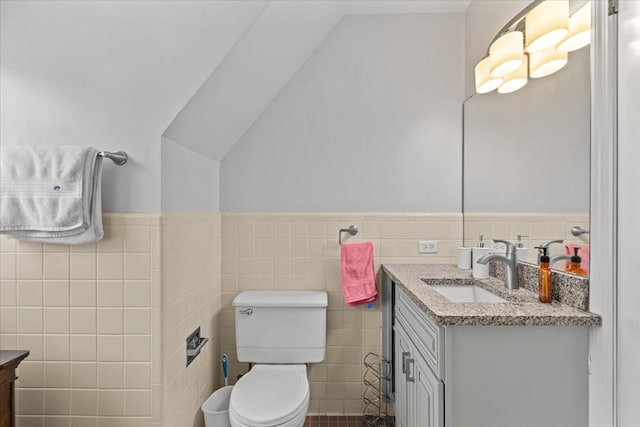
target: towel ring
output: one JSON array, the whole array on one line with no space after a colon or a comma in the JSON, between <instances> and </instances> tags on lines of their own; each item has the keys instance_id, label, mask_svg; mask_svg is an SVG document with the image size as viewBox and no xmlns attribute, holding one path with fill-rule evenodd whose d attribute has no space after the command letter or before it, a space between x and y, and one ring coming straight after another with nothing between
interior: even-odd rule
<instances>
[{"instance_id":1,"label":"towel ring","mask_svg":"<svg viewBox=\"0 0 640 427\"><path fill-rule=\"evenodd\" d=\"M355 225L351 225L347 228L341 228L339 231L339 245L341 245L341 236L343 232L347 232L352 236L357 234L358 232L359 231L357 226Z\"/></svg>"}]
</instances>

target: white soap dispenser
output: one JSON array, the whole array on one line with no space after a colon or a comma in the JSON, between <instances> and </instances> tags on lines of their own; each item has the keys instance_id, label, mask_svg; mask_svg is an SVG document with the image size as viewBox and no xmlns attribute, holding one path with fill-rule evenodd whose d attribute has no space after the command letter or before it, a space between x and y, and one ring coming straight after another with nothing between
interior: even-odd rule
<instances>
[{"instance_id":1,"label":"white soap dispenser","mask_svg":"<svg viewBox=\"0 0 640 427\"><path fill-rule=\"evenodd\" d=\"M480 264L476 261L482 257L491 253L491 247L485 247L485 243L483 240L483 235L479 235L479 240L476 247L473 248L472 253L472 274L473 278L480 279L485 279L489 277L489 268L488 264Z\"/></svg>"},{"instance_id":2,"label":"white soap dispenser","mask_svg":"<svg viewBox=\"0 0 640 427\"><path fill-rule=\"evenodd\" d=\"M516 251L516 260L519 261L526 262L528 261L529 253L529 249L525 247L522 241L522 237L529 237L529 236L517 234Z\"/></svg>"}]
</instances>

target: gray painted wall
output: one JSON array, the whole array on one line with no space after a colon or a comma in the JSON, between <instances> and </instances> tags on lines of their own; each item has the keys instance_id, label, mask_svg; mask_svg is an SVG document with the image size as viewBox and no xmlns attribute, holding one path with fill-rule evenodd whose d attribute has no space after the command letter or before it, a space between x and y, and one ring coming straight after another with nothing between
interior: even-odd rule
<instances>
[{"instance_id":1,"label":"gray painted wall","mask_svg":"<svg viewBox=\"0 0 640 427\"><path fill-rule=\"evenodd\" d=\"M465 89L467 98L472 97L465 103L464 168L464 212L516 213L521 212L567 213L583 213L589 210L590 85L588 47L569 54L569 64L557 73L541 79L530 79L526 87L512 94L501 95L496 93L475 96L474 66L486 55L490 42L503 25L531 2L522 0L473 0L465 14ZM585 3L581 0L570 0L570 10L575 10Z\"/></svg>"},{"instance_id":2,"label":"gray painted wall","mask_svg":"<svg viewBox=\"0 0 640 427\"><path fill-rule=\"evenodd\" d=\"M219 162L197 153L182 145L166 137L162 137L162 157L161 168L162 174L161 189L161 211L166 212L207 212L219 210Z\"/></svg>"},{"instance_id":3,"label":"gray painted wall","mask_svg":"<svg viewBox=\"0 0 640 427\"><path fill-rule=\"evenodd\" d=\"M103 210L110 212L158 212L161 205L161 135L188 100L241 36L262 8L262 2L179 2L157 1L133 2L2 2L0 6L0 140L2 144L63 145L89 145L101 150L125 150L129 155L129 162L121 168L106 160L103 175Z\"/></svg>"},{"instance_id":4,"label":"gray painted wall","mask_svg":"<svg viewBox=\"0 0 640 427\"><path fill-rule=\"evenodd\" d=\"M257 121L221 162L221 211L402 211L459 212L461 208L461 105L464 95L464 15L436 15L346 16Z\"/></svg>"},{"instance_id":5,"label":"gray painted wall","mask_svg":"<svg viewBox=\"0 0 640 427\"><path fill-rule=\"evenodd\" d=\"M548 77L530 80L524 88L511 94L502 95L495 92L482 95L476 94L465 103L464 168L464 212L583 213L589 211L590 169L590 94L589 47L569 53L569 62L563 69Z\"/></svg>"}]
</instances>

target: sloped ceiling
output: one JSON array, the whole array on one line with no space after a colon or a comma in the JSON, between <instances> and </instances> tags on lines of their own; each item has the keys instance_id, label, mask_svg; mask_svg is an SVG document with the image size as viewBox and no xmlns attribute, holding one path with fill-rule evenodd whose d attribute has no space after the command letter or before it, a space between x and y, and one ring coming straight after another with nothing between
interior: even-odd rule
<instances>
[{"instance_id":1,"label":"sloped ceiling","mask_svg":"<svg viewBox=\"0 0 640 427\"><path fill-rule=\"evenodd\" d=\"M14 143L46 139L54 143L65 142L51 139L52 129L65 130L57 133L80 140L100 134L106 139L130 135L132 143L143 135L165 135L181 145L220 161L299 69L344 15L352 14L464 12L470 1L434 0L409 1L377 0L334 1L330 0L269 1L181 1L177 0L113 1L11 1L1 0L1 29L2 141ZM144 152L152 148L151 142L145 142Z\"/></svg>"},{"instance_id":2,"label":"sloped ceiling","mask_svg":"<svg viewBox=\"0 0 640 427\"><path fill-rule=\"evenodd\" d=\"M20 105L49 109L47 119L62 124L68 122L80 128L88 117L99 118L108 124L155 131L158 138L209 75L218 65L269 3L265 1L178 1L168 0L122 1L3 1L1 5L1 44L3 89L13 93L3 93L3 112L3 124L9 124L26 116L44 116L37 111L20 111ZM52 105L43 106L44 93L35 91L36 87L58 91L52 95ZM68 111L64 105L74 106L82 111ZM4 134L8 140L15 135ZM20 138L29 139L22 132ZM34 99L23 99L32 95Z\"/></svg>"},{"instance_id":3,"label":"sloped ceiling","mask_svg":"<svg viewBox=\"0 0 640 427\"><path fill-rule=\"evenodd\" d=\"M277 95L336 25L343 16L351 14L427 13L463 13L471 1L320 1L309 0L305 1L272 1L268 5L220 64L215 69L163 134L180 144L213 159L221 160L270 104Z\"/></svg>"},{"instance_id":4,"label":"sloped ceiling","mask_svg":"<svg viewBox=\"0 0 640 427\"><path fill-rule=\"evenodd\" d=\"M104 208L109 211L130 212L158 211L161 207L161 134L267 5L265 1L177 1L167 0L119 1L83 0L9 1L1 0L0 7L0 144L89 145L106 150L124 149L131 158L126 168L106 168L104 176Z\"/></svg>"}]
</instances>

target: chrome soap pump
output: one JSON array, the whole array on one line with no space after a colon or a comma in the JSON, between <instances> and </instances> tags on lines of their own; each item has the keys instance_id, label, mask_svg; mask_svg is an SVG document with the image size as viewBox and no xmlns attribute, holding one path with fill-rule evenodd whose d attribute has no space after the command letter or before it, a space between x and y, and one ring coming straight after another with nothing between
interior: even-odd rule
<instances>
[{"instance_id":1,"label":"chrome soap pump","mask_svg":"<svg viewBox=\"0 0 640 427\"><path fill-rule=\"evenodd\" d=\"M516 257L517 261L527 262L529 255L529 249L525 247L522 241L523 236L524 237L529 237L529 236L517 234L516 251Z\"/></svg>"},{"instance_id":2,"label":"chrome soap pump","mask_svg":"<svg viewBox=\"0 0 640 427\"><path fill-rule=\"evenodd\" d=\"M482 257L491 253L491 247L485 247L485 244L483 240L483 235L479 235L479 240L477 246L472 249L472 274L473 278L480 279L485 279L489 277L489 268L487 264L481 264L477 262Z\"/></svg>"}]
</instances>

